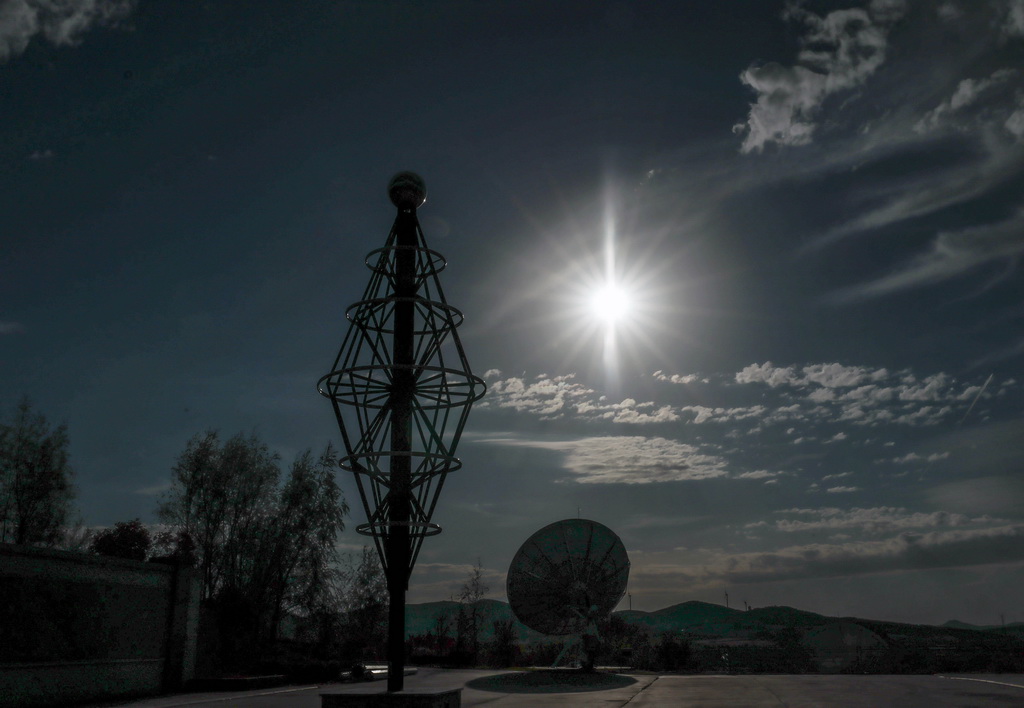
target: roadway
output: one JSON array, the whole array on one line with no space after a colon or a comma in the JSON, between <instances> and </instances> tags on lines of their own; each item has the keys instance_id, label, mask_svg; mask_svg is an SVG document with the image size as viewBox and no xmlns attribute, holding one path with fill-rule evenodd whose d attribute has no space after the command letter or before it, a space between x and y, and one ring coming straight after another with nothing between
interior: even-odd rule
<instances>
[{"instance_id":1,"label":"roadway","mask_svg":"<svg viewBox=\"0 0 1024 708\"><path fill-rule=\"evenodd\" d=\"M518 706L570 708L588 706L643 708L809 708L813 706L844 708L940 708L953 707L1024 706L1024 674L972 675L663 675L634 673L605 675L590 679L566 673L423 669L406 679L406 688L414 691L462 688L462 706L509 708ZM102 705L134 708L320 708L320 693L384 691L383 682L297 686L232 693L199 693L171 695L125 703L107 703Z\"/></svg>"}]
</instances>

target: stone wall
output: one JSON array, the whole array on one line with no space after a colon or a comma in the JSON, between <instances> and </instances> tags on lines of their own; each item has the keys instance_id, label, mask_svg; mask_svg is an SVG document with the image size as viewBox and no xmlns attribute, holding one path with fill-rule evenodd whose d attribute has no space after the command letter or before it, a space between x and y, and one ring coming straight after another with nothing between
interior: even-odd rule
<instances>
[{"instance_id":1,"label":"stone wall","mask_svg":"<svg viewBox=\"0 0 1024 708\"><path fill-rule=\"evenodd\" d=\"M151 694L178 688L194 677L200 591L198 574L192 568L118 559L0 543L0 693L6 706L70 705L76 702Z\"/></svg>"}]
</instances>

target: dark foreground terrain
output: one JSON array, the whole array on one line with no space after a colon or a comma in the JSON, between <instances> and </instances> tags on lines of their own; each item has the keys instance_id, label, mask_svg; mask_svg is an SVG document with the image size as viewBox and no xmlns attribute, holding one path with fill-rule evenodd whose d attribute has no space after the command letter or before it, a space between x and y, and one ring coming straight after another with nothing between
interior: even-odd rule
<instances>
[{"instance_id":1,"label":"dark foreground terrain","mask_svg":"<svg viewBox=\"0 0 1024 708\"><path fill-rule=\"evenodd\" d=\"M785 675L697 676L641 674L607 674L595 678L592 684L577 675L557 673L425 669L405 680L407 690L439 690L463 687L462 706L556 706L566 708L600 705L610 708L627 705L631 708L654 707L690 708L834 706L838 708L919 708L1024 706L1024 674L974 675L880 675L862 676L840 675ZM231 694L183 694L120 704L124 708L203 708L319 708L321 692L384 691L381 682L363 684L336 684L287 688Z\"/></svg>"}]
</instances>

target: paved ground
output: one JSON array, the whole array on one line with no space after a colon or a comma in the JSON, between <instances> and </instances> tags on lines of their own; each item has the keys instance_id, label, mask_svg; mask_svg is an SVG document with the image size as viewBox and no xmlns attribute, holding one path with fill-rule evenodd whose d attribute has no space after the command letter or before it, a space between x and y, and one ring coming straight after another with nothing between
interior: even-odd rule
<instances>
[{"instance_id":1,"label":"paved ground","mask_svg":"<svg viewBox=\"0 0 1024 708\"><path fill-rule=\"evenodd\" d=\"M789 675L699 676L628 674L604 676L597 687L564 675L464 670L422 669L418 675L406 677L406 689L440 690L463 687L462 705L501 708L526 706L570 708L588 706L643 708L665 707L680 708L808 708L822 706L842 708L920 708L1024 706L1024 675L877 676ZM273 689L236 693L179 694L118 705L124 708L320 708L320 693L384 690L383 681L363 684L337 684Z\"/></svg>"}]
</instances>

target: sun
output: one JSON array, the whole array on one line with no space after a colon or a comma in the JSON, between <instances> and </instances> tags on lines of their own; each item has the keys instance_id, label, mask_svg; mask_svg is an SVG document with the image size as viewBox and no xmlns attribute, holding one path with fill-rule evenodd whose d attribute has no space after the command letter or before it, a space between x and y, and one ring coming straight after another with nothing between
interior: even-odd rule
<instances>
[{"instance_id":1,"label":"sun","mask_svg":"<svg viewBox=\"0 0 1024 708\"><path fill-rule=\"evenodd\" d=\"M666 285L666 271L672 264L658 258L655 248L662 242L643 231L631 232L640 225L630 218L630 230L620 234L614 190L610 186L604 200L603 219L573 220L567 236L556 241L561 266L548 272L550 279L538 282L541 291L550 294L552 307L539 316L549 339L545 347L558 354L564 367L585 365L603 368L606 391L616 391L623 371L634 375L651 358L667 358L659 346L658 335L676 336L665 327L669 314L679 309L678 299L669 297L671 290Z\"/></svg>"},{"instance_id":2,"label":"sun","mask_svg":"<svg viewBox=\"0 0 1024 708\"><path fill-rule=\"evenodd\" d=\"M628 290L614 283L607 283L595 289L589 297L588 306L591 315L609 325L613 325L626 317L632 309L633 299Z\"/></svg>"}]
</instances>

